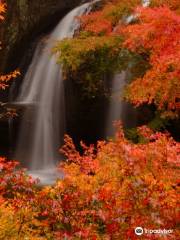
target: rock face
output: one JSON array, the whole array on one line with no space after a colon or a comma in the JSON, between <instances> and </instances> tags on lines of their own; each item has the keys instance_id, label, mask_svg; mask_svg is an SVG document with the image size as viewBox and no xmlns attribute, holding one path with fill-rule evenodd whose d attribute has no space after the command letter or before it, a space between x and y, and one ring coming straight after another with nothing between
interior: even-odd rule
<instances>
[{"instance_id":1,"label":"rock face","mask_svg":"<svg viewBox=\"0 0 180 240\"><path fill-rule=\"evenodd\" d=\"M78 5L83 1L79 0L6 0L8 10L7 10L4 21L0 23L0 40L2 43L2 48L0 51L0 74L2 73L9 72L17 68L21 62L23 57L28 59L28 50L34 40L42 33L50 31L63 16L69 11L73 8ZM0 117L0 134L2 137L0 141L0 155L2 156L10 154L11 150L10 149L13 144L11 141L12 137L9 136L9 127L11 128L9 124L9 120ZM0 91L0 102L8 102L9 88L5 91ZM21 69L21 78L23 75L23 69ZM27 60L27 64L29 64L29 60ZM32 56L32 50L30 54Z\"/></svg>"},{"instance_id":2,"label":"rock face","mask_svg":"<svg viewBox=\"0 0 180 240\"><path fill-rule=\"evenodd\" d=\"M76 6L82 2L81 0L6 0L8 8L8 10L5 17L5 21L0 25L0 38L2 42L2 49L0 52L0 72L10 71L17 67L18 63L22 56L28 46L28 43L31 41L42 32L53 26L59 19L71 9Z\"/></svg>"}]
</instances>

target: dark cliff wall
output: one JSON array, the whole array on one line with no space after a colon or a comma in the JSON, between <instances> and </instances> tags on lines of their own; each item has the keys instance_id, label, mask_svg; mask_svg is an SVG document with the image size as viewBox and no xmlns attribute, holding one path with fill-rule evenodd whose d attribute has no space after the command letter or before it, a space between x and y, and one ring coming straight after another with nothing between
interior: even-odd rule
<instances>
[{"instance_id":1,"label":"dark cliff wall","mask_svg":"<svg viewBox=\"0 0 180 240\"><path fill-rule=\"evenodd\" d=\"M5 17L5 21L0 25L0 38L2 42L2 49L0 52L0 72L10 71L14 68L18 66L19 61L28 46L28 43L31 41L39 34L52 26L66 13L71 9L76 6L82 2L82 0L7 0L8 10Z\"/></svg>"},{"instance_id":2,"label":"dark cliff wall","mask_svg":"<svg viewBox=\"0 0 180 240\"><path fill-rule=\"evenodd\" d=\"M0 73L8 72L13 70L20 66L21 66L21 62L25 62L24 58L27 59L27 65L29 62L29 60L36 45L36 41L34 41L40 34L51 30L62 17L69 11L76 6L80 4L83 0L6 0L8 10L7 10L4 21L0 23L0 40L2 43L2 48L0 51ZM10 142L12 138L9 134L9 120L5 118L0 118L0 135L2 136L0 142L0 155L6 155L10 154L12 145L15 144ZM0 101L8 102L9 91L10 87L5 91L0 91ZM25 69L24 71L22 67L21 72L21 77L22 79ZM33 42L33 47L31 46Z\"/></svg>"}]
</instances>

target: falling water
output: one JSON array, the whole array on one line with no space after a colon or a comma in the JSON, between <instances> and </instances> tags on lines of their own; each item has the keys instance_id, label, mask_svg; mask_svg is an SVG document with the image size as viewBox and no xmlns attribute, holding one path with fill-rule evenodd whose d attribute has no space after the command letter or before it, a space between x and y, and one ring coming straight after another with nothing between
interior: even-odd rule
<instances>
[{"instance_id":1,"label":"falling water","mask_svg":"<svg viewBox=\"0 0 180 240\"><path fill-rule=\"evenodd\" d=\"M108 110L107 116L106 129L105 136L108 137L113 137L115 133L115 129L113 125L114 120L115 121L120 121L122 122L124 127L127 128L132 128L136 126L137 114L137 112L135 108L133 108L131 104L123 100L124 89L127 84L127 81L129 73L127 69L126 71L122 71L121 73L116 73L113 78L112 82L111 95Z\"/></svg>"},{"instance_id":2,"label":"falling water","mask_svg":"<svg viewBox=\"0 0 180 240\"><path fill-rule=\"evenodd\" d=\"M62 68L57 63L56 56L51 54L51 50L56 40L57 41L67 37L71 38L79 25L75 17L81 15L89 10L91 6L91 3L86 3L81 6L76 8L64 17L46 40L39 42L31 63L23 81L19 94L16 100L15 104L24 106L24 112L19 135L16 152L16 159L21 160L28 169L32 171L34 175L40 176L40 178L46 177L49 172L50 175L50 169L53 169L57 161L59 156L57 155L59 146L65 130L65 123L64 94L62 72ZM51 176L55 176L53 172Z\"/></svg>"},{"instance_id":3,"label":"falling water","mask_svg":"<svg viewBox=\"0 0 180 240\"><path fill-rule=\"evenodd\" d=\"M142 3L142 4L144 7L148 7L150 4L150 0L143 0Z\"/></svg>"},{"instance_id":4,"label":"falling water","mask_svg":"<svg viewBox=\"0 0 180 240\"><path fill-rule=\"evenodd\" d=\"M122 102L123 89L126 83L126 72L124 71L120 72L122 73L115 74L113 78L111 92L111 96L109 105L107 121L106 126L106 136L113 136L115 131L113 124L113 122L118 120L122 120L123 110L123 100Z\"/></svg>"},{"instance_id":5,"label":"falling water","mask_svg":"<svg viewBox=\"0 0 180 240\"><path fill-rule=\"evenodd\" d=\"M136 126L137 113L135 109L128 103L123 101L122 99L123 95L123 90L126 84L126 80L128 72L128 70L124 71L120 73L115 74L113 78L111 92L111 97L109 105L107 118L105 135L106 137L110 137L114 136L115 132L115 129L113 125L113 122L118 120L122 121L124 126L128 128L131 128ZM135 17L136 19L136 15L129 15L125 20L126 24L129 24ZM142 3L143 7L148 7L150 3L150 0L142 0Z\"/></svg>"}]
</instances>

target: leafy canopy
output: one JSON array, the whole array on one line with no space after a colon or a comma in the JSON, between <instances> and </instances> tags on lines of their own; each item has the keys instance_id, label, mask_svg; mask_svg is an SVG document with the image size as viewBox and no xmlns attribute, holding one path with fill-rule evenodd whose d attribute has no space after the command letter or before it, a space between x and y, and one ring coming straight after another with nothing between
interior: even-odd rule
<instances>
[{"instance_id":1,"label":"leafy canopy","mask_svg":"<svg viewBox=\"0 0 180 240\"><path fill-rule=\"evenodd\" d=\"M179 115L180 83L180 46L179 42L180 34L180 24L179 7L180 5L178 0L171 1L165 0L159 1L153 0L149 7L140 7L141 1L109 1L100 9L87 15L80 17L81 29L80 33L72 40L64 40L58 44L56 51L60 52L58 61L63 62L65 70L70 69L78 76L79 75L83 84L88 85L94 85L94 87L88 89L95 89L96 85L98 89L98 82L102 81L102 75L112 72L120 71L128 66L131 66L129 70L132 74L132 82L127 88L126 95L126 99L131 102L136 106L144 104L154 104L158 110L162 112L163 116L176 117ZM138 62L133 70L132 66L133 58L126 58L127 51L132 56L131 54L139 55L141 69L137 69ZM135 15L132 19L130 24L127 24L127 18L131 14ZM108 52L100 51L108 47ZM122 40L120 42L116 41L117 37ZM117 64L112 65L112 55L113 57L113 63L117 62ZM147 63L142 65L142 60ZM84 71L84 74L78 74ZM96 54L98 50L100 54ZM88 65L92 65L91 69ZM123 59L126 64L123 64Z\"/></svg>"}]
</instances>

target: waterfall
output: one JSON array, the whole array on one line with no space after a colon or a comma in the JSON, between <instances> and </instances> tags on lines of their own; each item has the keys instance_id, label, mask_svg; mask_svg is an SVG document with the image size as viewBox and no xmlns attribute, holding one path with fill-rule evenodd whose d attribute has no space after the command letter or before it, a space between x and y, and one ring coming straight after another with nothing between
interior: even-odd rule
<instances>
[{"instance_id":1,"label":"waterfall","mask_svg":"<svg viewBox=\"0 0 180 240\"><path fill-rule=\"evenodd\" d=\"M113 125L114 120L115 121L119 121L120 120L125 128L132 128L136 126L137 120L137 112L135 108L129 103L124 101L123 100L124 87L127 85L127 81L129 73L129 70L114 74L114 76L112 80L111 95L108 108L106 125L105 136L108 137L113 137L115 134L115 129Z\"/></svg>"},{"instance_id":2,"label":"waterfall","mask_svg":"<svg viewBox=\"0 0 180 240\"><path fill-rule=\"evenodd\" d=\"M20 105L24 107L24 111L21 123L17 144L15 157L25 165L28 169L41 178L47 175L50 170L55 168L55 164L59 159L58 152L65 130L65 117L64 94L62 72L62 67L57 64L56 56L51 53L53 47L56 41L65 38L69 38L73 37L75 31L79 26L79 24L75 17L81 15L90 10L92 3L86 3L76 8L66 15L52 32L44 41L40 41L37 47L30 65L24 78L22 85L15 103L16 105Z\"/></svg>"},{"instance_id":3,"label":"waterfall","mask_svg":"<svg viewBox=\"0 0 180 240\"><path fill-rule=\"evenodd\" d=\"M111 94L111 98L109 104L106 124L105 135L106 137L110 137L114 136L115 132L115 129L113 125L113 122L119 120L123 122L123 126L129 128L135 127L136 125L137 117L137 113L135 109L128 103L123 101L122 99L123 95L123 90L126 84L126 79L129 72L128 68L126 71L122 71L121 73L115 73L112 81ZM127 25L128 24L134 19L138 16L134 15L131 15L127 17L126 17L125 21ZM148 7L150 3L150 0L142 0L142 6L144 7Z\"/></svg>"},{"instance_id":4,"label":"waterfall","mask_svg":"<svg viewBox=\"0 0 180 240\"><path fill-rule=\"evenodd\" d=\"M126 73L127 72L123 71L120 73L115 74L112 81L111 94L108 111L106 127L106 137L114 136L115 130L113 126L113 122L118 120L122 120L123 116L123 104L122 97L123 89L126 83Z\"/></svg>"}]
</instances>

